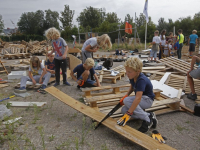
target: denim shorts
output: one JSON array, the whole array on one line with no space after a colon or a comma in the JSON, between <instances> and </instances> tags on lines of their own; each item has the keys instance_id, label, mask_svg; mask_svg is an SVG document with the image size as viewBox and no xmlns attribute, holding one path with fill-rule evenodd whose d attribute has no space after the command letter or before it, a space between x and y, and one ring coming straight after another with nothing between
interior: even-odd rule
<instances>
[{"instance_id":1,"label":"denim shorts","mask_svg":"<svg viewBox=\"0 0 200 150\"><path fill-rule=\"evenodd\" d=\"M150 54L150 58L151 57L157 58L157 50L151 50Z\"/></svg>"},{"instance_id":2,"label":"denim shorts","mask_svg":"<svg viewBox=\"0 0 200 150\"><path fill-rule=\"evenodd\" d=\"M188 74L191 76L191 77L196 79L200 79L200 68L198 68L193 70Z\"/></svg>"},{"instance_id":3,"label":"denim shorts","mask_svg":"<svg viewBox=\"0 0 200 150\"><path fill-rule=\"evenodd\" d=\"M96 82L90 79L87 79L87 81L86 82L93 85L93 84ZM83 79L81 75L78 79L78 80Z\"/></svg>"}]
</instances>

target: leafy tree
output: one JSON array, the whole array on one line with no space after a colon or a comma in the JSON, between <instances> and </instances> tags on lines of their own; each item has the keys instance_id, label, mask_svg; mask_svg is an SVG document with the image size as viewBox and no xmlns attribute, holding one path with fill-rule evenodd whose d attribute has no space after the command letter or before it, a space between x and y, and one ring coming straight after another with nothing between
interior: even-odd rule
<instances>
[{"instance_id":1,"label":"leafy tree","mask_svg":"<svg viewBox=\"0 0 200 150\"><path fill-rule=\"evenodd\" d=\"M46 10L45 9L46 16L45 14L44 29L45 30L51 27L55 27L55 28L59 29L59 22L58 21L59 17L59 13L56 11L52 11L50 9Z\"/></svg>"},{"instance_id":2,"label":"leafy tree","mask_svg":"<svg viewBox=\"0 0 200 150\"><path fill-rule=\"evenodd\" d=\"M72 27L72 22L75 11L74 10L70 10L69 5L65 5L64 11L61 11L61 16L63 17L60 17L60 22L61 20L62 26L63 28L68 27L72 28L70 27Z\"/></svg>"},{"instance_id":3,"label":"leafy tree","mask_svg":"<svg viewBox=\"0 0 200 150\"><path fill-rule=\"evenodd\" d=\"M99 27L101 23L101 18L102 20L101 14L99 10L99 9L94 8L90 6L91 7L85 7L87 8L82 11L77 19L77 20L80 24L82 26L85 28L88 27L86 28L90 27L92 28Z\"/></svg>"},{"instance_id":4,"label":"leafy tree","mask_svg":"<svg viewBox=\"0 0 200 150\"><path fill-rule=\"evenodd\" d=\"M39 34L38 32L40 31L37 29L41 28L41 27L43 24L43 15L44 15L43 11L39 10L36 12L31 12L23 13L20 18L19 22L17 23L20 31L25 33L28 34Z\"/></svg>"},{"instance_id":5,"label":"leafy tree","mask_svg":"<svg viewBox=\"0 0 200 150\"><path fill-rule=\"evenodd\" d=\"M130 16L130 14L127 14L125 17L124 23L125 22L127 22L131 24L133 23L133 17Z\"/></svg>"},{"instance_id":6,"label":"leafy tree","mask_svg":"<svg viewBox=\"0 0 200 150\"><path fill-rule=\"evenodd\" d=\"M0 33L1 33L4 27L4 23L2 19L2 15L0 15Z\"/></svg>"},{"instance_id":7,"label":"leafy tree","mask_svg":"<svg viewBox=\"0 0 200 150\"><path fill-rule=\"evenodd\" d=\"M110 13L107 13L106 16L105 21L107 21L109 23L119 23L120 19L118 18L116 13L114 12Z\"/></svg>"}]
</instances>

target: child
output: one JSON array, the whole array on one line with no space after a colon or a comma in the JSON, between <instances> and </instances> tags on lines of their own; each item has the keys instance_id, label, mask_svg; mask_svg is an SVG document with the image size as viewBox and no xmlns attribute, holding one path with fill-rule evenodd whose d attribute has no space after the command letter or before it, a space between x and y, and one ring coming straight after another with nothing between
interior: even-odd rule
<instances>
[{"instance_id":1,"label":"child","mask_svg":"<svg viewBox=\"0 0 200 150\"><path fill-rule=\"evenodd\" d=\"M155 95L154 95L153 91L153 87L149 79L142 73L141 74L143 64L141 60L139 58L135 57L131 57L126 61L124 66L125 66L127 76L128 76L131 85L127 94L120 100L120 104L123 105L121 112L125 115L117 121L117 124L121 126L122 125L124 126L129 119L132 118L144 120L141 126L138 130L143 133L147 132L153 124L154 129L155 128L157 124L157 120L155 114L152 112L149 113L144 111L144 109L147 109L151 107L153 103ZM135 92L135 96L129 96L134 90Z\"/></svg>"},{"instance_id":2,"label":"child","mask_svg":"<svg viewBox=\"0 0 200 150\"><path fill-rule=\"evenodd\" d=\"M97 76L95 73L93 66L94 66L94 60L91 58L87 58L84 64L80 64L74 68L73 72L70 73L72 74L70 74L73 79L78 83L78 85L81 85L82 81L83 79L83 81L95 86L101 86ZM92 80L91 80L88 78L90 74L93 75L94 75L96 82ZM77 77L74 76L74 73L77 73ZM76 86L78 87L80 86Z\"/></svg>"},{"instance_id":3,"label":"child","mask_svg":"<svg viewBox=\"0 0 200 150\"><path fill-rule=\"evenodd\" d=\"M171 42L173 41L169 40L168 39L168 44L166 44L164 48L164 53L163 54L166 58L168 55L168 58L171 54L172 47Z\"/></svg>"},{"instance_id":4,"label":"child","mask_svg":"<svg viewBox=\"0 0 200 150\"><path fill-rule=\"evenodd\" d=\"M57 29L53 27L54 28L49 28L46 32L45 30L45 34L47 38L48 39L52 40L52 44L53 50L47 55L50 56L54 51L55 53L55 59L54 57L55 65L55 69L56 83L53 85L56 86L60 84L60 67L62 70L63 80L63 84L70 86L70 85L67 81L67 73L66 75L67 63L66 57L67 55L68 47L64 39L60 37L60 33Z\"/></svg>"},{"instance_id":5,"label":"child","mask_svg":"<svg viewBox=\"0 0 200 150\"><path fill-rule=\"evenodd\" d=\"M49 72L50 72L52 77L56 76L55 75L55 65L54 56L55 54L54 53L50 55L49 56L47 61L45 61L45 67L48 73Z\"/></svg>"},{"instance_id":6,"label":"child","mask_svg":"<svg viewBox=\"0 0 200 150\"><path fill-rule=\"evenodd\" d=\"M38 83L42 84L41 89L41 90L45 89L48 83L51 76L52 75L48 72L46 70L43 64L41 64L39 58L35 56L34 56L30 59L30 63L29 72L28 76L24 76L21 78L20 87L19 89L15 89L15 92L19 92L18 93L22 92L26 92L26 82L28 81L32 81L34 85L37 83Z\"/></svg>"},{"instance_id":7,"label":"child","mask_svg":"<svg viewBox=\"0 0 200 150\"><path fill-rule=\"evenodd\" d=\"M179 47L177 51L178 59L181 59L181 53L183 45L184 37L184 35L182 33L182 29L180 29L178 30L178 34L179 34L177 38L177 42L179 42Z\"/></svg>"},{"instance_id":8,"label":"child","mask_svg":"<svg viewBox=\"0 0 200 150\"><path fill-rule=\"evenodd\" d=\"M190 56L188 57L192 58L192 54L195 50L195 46L198 45L198 41L197 38L198 40L198 35L196 34L197 32L197 30L193 30L191 36L190 34L188 42L189 48L189 54Z\"/></svg>"},{"instance_id":9,"label":"child","mask_svg":"<svg viewBox=\"0 0 200 150\"><path fill-rule=\"evenodd\" d=\"M100 47L104 49L107 47L111 48L110 49L112 48L112 44L110 40L110 38L107 34L103 34L103 35L95 37L93 37L85 41L84 45L83 43L82 52L82 63L84 64L86 59L88 58L92 58L92 52L96 52L99 48Z\"/></svg>"},{"instance_id":10,"label":"child","mask_svg":"<svg viewBox=\"0 0 200 150\"><path fill-rule=\"evenodd\" d=\"M157 29L154 33L154 38L153 36L152 45L153 43L152 49L150 53L151 61L153 61L153 57L154 57L154 61L156 61L157 55L157 53L159 49L159 45L161 42L159 35L158 37L159 32Z\"/></svg>"},{"instance_id":11,"label":"child","mask_svg":"<svg viewBox=\"0 0 200 150\"><path fill-rule=\"evenodd\" d=\"M160 38L161 40L160 48L159 55L159 59L161 59L163 54L164 47L166 43L166 36L165 38L166 31L164 28L161 32Z\"/></svg>"}]
</instances>

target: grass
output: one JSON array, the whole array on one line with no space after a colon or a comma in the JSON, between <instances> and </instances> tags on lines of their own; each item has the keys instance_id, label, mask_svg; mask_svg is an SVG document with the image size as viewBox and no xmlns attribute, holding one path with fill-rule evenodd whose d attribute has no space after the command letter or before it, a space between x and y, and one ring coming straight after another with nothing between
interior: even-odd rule
<instances>
[{"instance_id":1,"label":"grass","mask_svg":"<svg viewBox=\"0 0 200 150\"><path fill-rule=\"evenodd\" d=\"M183 127L181 127L181 126L177 124L176 127L176 129L180 132L184 130L189 130L187 128Z\"/></svg>"},{"instance_id":2,"label":"grass","mask_svg":"<svg viewBox=\"0 0 200 150\"><path fill-rule=\"evenodd\" d=\"M52 135L48 137L49 139L49 141L53 141L55 137L56 136Z\"/></svg>"}]
</instances>

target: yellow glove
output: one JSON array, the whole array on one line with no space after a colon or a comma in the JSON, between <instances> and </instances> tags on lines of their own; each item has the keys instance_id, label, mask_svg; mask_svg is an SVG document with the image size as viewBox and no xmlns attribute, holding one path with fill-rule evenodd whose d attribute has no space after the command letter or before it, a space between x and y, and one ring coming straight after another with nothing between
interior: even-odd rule
<instances>
[{"instance_id":1,"label":"yellow glove","mask_svg":"<svg viewBox=\"0 0 200 150\"><path fill-rule=\"evenodd\" d=\"M162 136L157 130L153 130L152 133L152 138L156 139L157 140L161 143L165 143L165 141Z\"/></svg>"},{"instance_id":2,"label":"yellow glove","mask_svg":"<svg viewBox=\"0 0 200 150\"><path fill-rule=\"evenodd\" d=\"M129 96L127 95L125 95L122 99L121 97L120 104L121 106L124 105L123 100L127 97Z\"/></svg>"},{"instance_id":3,"label":"yellow glove","mask_svg":"<svg viewBox=\"0 0 200 150\"><path fill-rule=\"evenodd\" d=\"M131 115L134 114L127 111L124 115L124 116L120 118L117 122L118 125L123 126L121 125L125 126L126 122L131 118Z\"/></svg>"}]
</instances>

